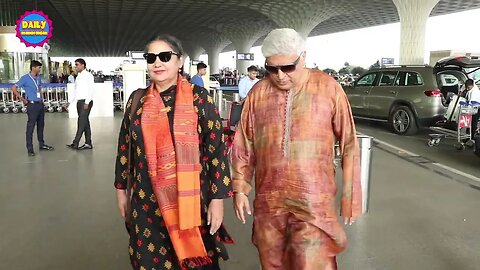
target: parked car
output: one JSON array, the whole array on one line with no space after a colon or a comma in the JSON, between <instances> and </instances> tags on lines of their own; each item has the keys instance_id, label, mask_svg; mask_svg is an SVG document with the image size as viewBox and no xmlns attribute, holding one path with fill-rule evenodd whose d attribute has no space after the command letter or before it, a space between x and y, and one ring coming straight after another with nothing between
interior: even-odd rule
<instances>
[{"instance_id":1,"label":"parked car","mask_svg":"<svg viewBox=\"0 0 480 270\"><path fill-rule=\"evenodd\" d=\"M220 87L220 83L219 82L214 76L210 76L209 79L209 87L212 88L218 88Z\"/></svg>"},{"instance_id":2,"label":"parked car","mask_svg":"<svg viewBox=\"0 0 480 270\"><path fill-rule=\"evenodd\" d=\"M464 84L471 69L480 69L480 60L475 57L450 57L440 60L434 67L426 65L412 65L390 66L370 70L354 82L353 86L344 88L349 99L353 113L355 117L388 122L396 134L407 135L415 134L420 127L428 127L440 124L444 121L444 115L446 111L446 96L458 94L460 86Z\"/></svg>"}]
</instances>

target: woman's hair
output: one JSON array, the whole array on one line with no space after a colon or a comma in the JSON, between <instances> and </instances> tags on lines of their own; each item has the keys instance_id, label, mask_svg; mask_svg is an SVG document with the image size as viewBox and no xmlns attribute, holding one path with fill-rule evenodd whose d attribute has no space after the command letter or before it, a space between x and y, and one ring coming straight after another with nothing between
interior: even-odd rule
<instances>
[{"instance_id":1,"label":"woman's hair","mask_svg":"<svg viewBox=\"0 0 480 270\"><path fill-rule=\"evenodd\" d=\"M150 39L145 48L145 53L147 53L149 47L152 42L158 41L162 41L168 44L172 47L173 51L181 55L185 55L185 52L182 45L180 40L175 37L171 35L166 34L162 34L154 37Z\"/></svg>"},{"instance_id":2,"label":"woman's hair","mask_svg":"<svg viewBox=\"0 0 480 270\"><path fill-rule=\"evenodd\" d=\"M305 50L306 44L305 40L298 32L293 29L287 28L283 28L281 29L275 29L270 32L265 39L262 46L262 52L265 58L275 55L292 55L294 54L299 55Z\"/></svg>"}]
</instances>

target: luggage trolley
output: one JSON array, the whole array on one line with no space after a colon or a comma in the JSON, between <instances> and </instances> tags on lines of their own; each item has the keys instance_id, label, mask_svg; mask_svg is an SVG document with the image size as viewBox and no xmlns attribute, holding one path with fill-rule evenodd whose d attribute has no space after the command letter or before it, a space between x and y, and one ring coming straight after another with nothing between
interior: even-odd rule
<instances>
[{"instance_id":1,"label":"luggage trolley","mask_svg":"<svg viewBox=\"0 0 480 270\"><path fill-rule=\"evenodd\" d=\"M54 85L50 83L49 83L41 85L44 87L42 87L44 91L43 92L44 101L44 105L47 111L50 112L50 113L55 111L55 108L56 104L54 98L55 96L54 91L53 89Z\"/></svg>"},{"instance_id":2,"label":"luggage trolley","mask_svg":"<svg viewBox=\"0 0 480 270\"><path fill-rule=\"evenodd\" d=\"M64 101L62 100L64 97L64 90L66 87L66 85L62 83L54 83L56 84L52 84L53 94L53 99L52 104L51 104L54 110L54 111L61 112L64 110Z\"/></svg>"},{"instance_id":3,"label":"luggage trolley","mask_svg":"<svg viewBox=\"0 0 480 270\"><path fill-rule=\"evenodd\" d=\"M114 110L123 110L124 99L123 98L123 88L122 84L123 83L113 82L113 100Z\"/></svg>"},{"instance_id":4,"label":"luggage trolley","mask_svg":"<svg viewBox=\"0 0 480 270\"><path fill-rule=\"evenodd\" d=\"M450 105L447 114L450 113L454 116L449 119L454 119L456 130L451 130L446 128L440 127L433 127L431 128L439 133L429 134L428 146L432 147L438 145L442 138L456 138L456 142L454 145L457 150L465 150L465 146L472 147L474 144L472 138L474 131L472 131L472 115L477 113L480 107L480 103L474 102L468 102L463 99L457 96L451 111Z\"/></svg>"},{"instance_id":5,"label":"luggage trolley","mask_svg":"<svg viewBox=\"0 0 480 270\"><path fill-rule=\"evenodd\" d=\"M6 93L9 88L9 84L0 84L0 111L7 113L9 112L8 106L7 103Z\"/></svg>"},{"instance_id":6,"label":"luggage trolley","mask_svg":"<svg viewBox=\"0 0 480 270\"><path fill-rule=\"evenodd\" d=\"M68 102L67 84L58 84L56 90L56 96L58 103L57 111L60 112L66 111L67 106Z\"/></svg>"},{"instance_id":7,"label":"luggage trolley","mask_svg":"<svg viewBox=\"0 0 480 270\"><path fill-rule=\"evenodd\" d=\"M2 103L1 107L2 107L4 113L8 113L12 111L14 111L18 112L18 109L16 109L12 91L10 87L13 85L11 84L3 84L1 85L2 99Z\"/></svg>"}]
</instances>

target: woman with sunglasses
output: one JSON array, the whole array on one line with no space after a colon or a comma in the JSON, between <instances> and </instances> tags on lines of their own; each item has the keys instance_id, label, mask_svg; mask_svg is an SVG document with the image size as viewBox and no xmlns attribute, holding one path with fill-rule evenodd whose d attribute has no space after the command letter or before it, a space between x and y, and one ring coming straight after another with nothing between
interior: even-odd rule
<instances>
[{"instance_id":1,"label":"woman with sunglasses","mask_svg":"<svg viewBox=\"0 0 480 270\"><path fill-rule=\"evenodd\" d=\"M345 224L351 224L362 214L361 201L359 151L353 118L347 98L341 86L330 76L320 71L305 69L305 40L294 29L275 29L265 39L261 50L266 58L265 67L270 76L255 84L245 100L239 126L236 132L232 151L234 200L237 218L245 223L245 211L250 214L250 207L247 195L252 189L252 181L255 177L254 223L253 240L259 252L262 270L278 269L279 264L285 269L308 270L336 270L336 255L346 247L346 235L336 216L335 204L336 190L333 149L335 138L339 140L342 156L343 185L341 211Z\"/></svg>"},{"instance_id":2,"label":"woman with sunglasses","mask_svg":"<svg viewBox=\"0 0 480 270\"><path fill-rule=\"evenodd\" d=\"M129 251L131 263L134 269L182 269L215 270L219 269L218 259L229 259L223 243L234 243L222 226L223 216L223 200L233 195L231 185L228 161L222 134L222 124L211 97L205 89L190 84L182 76L184 52L180 43L176 38L166 35L154 38L147 44L144 56L147 62L151 83L150 87L134 91L127 102L126 110L120 131L115 176L115 186L117 190L117 200L121 216L128 220L127 229L130 235ZM128 198L129 181L131 185L132 197Z\"/></svg>"}]
</instances>

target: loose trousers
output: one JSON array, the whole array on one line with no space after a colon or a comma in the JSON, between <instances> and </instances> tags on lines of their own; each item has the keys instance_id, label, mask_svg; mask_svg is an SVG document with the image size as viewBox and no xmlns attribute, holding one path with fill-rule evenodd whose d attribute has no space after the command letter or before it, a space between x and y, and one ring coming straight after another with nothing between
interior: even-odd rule
<instances>
[{"instance_id":1,"label":"loose trousers","mask_svg":"<svg viewBox=\"0 0 480 270\"><path fill-rule=\"evenodd\" d=\"M319 228L309 223L298 219L293 214L288 213L277 216L267 215L256 215L254 220L253 241L259 252L262 270L337 270L336 255L344 248L339 248L329 236Z\"/></svg>"}]
</instances>

